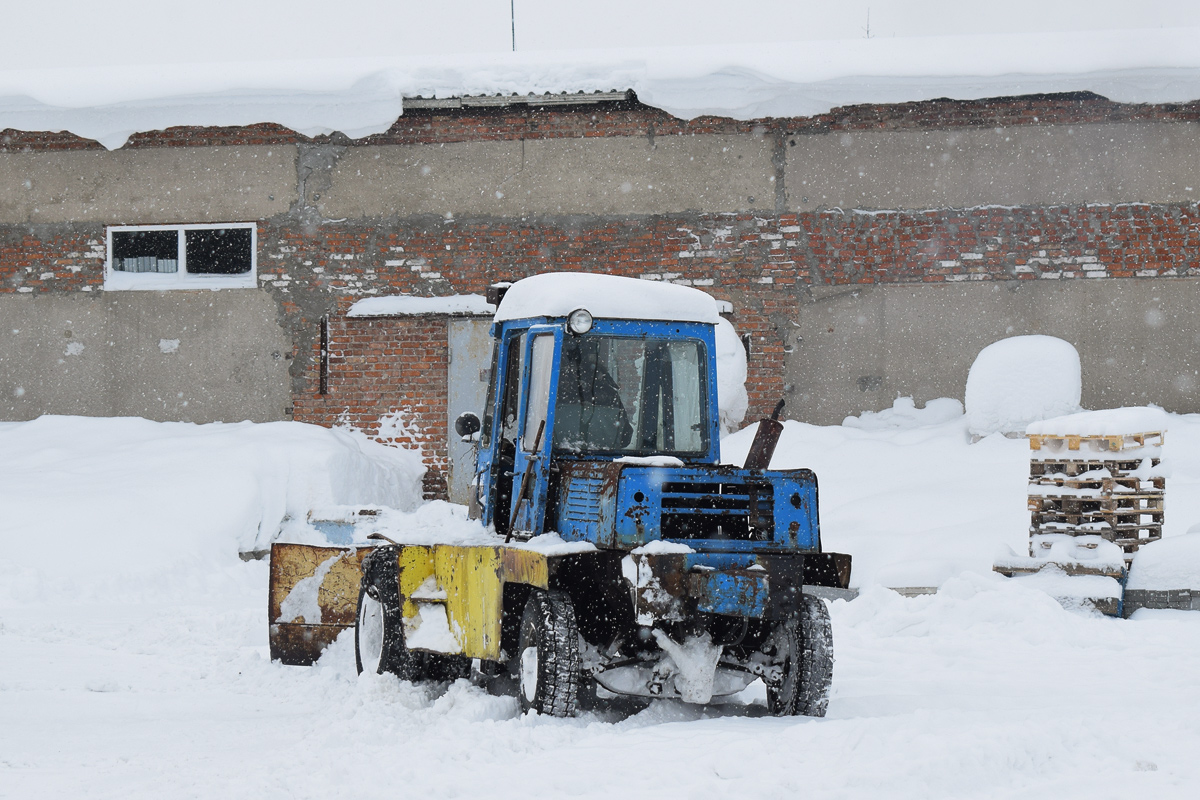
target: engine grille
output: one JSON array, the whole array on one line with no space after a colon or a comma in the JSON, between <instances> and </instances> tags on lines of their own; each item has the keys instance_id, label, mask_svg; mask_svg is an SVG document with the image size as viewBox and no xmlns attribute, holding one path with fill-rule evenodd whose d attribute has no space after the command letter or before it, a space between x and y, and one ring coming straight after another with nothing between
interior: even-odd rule
<instances>
[{"instance_id":1,"label":"engine grille","mask_svg":"<svg viewBox=\"0 0 1200 800\"><path fill-rule=\"evenodd\" d=\"M669 482L662 485L661 537L665 539L686 539L760 541L771 539L774 526L774 501L772 484L765 482L708 482Z\"/></svg>"},{"instance_id":2,"label":"engine grille","mask_svg":"<svg viewBox=\"0 0 1200 800\"><path fill-rule=\"evenodd\" d=\"M565 493L565 502L563 513L565 520L584 522L595 522L600 513L601 501L600 492L603 481L601 477L579 476L574 476L567 483Z\"/></svg>"}]
</instances>

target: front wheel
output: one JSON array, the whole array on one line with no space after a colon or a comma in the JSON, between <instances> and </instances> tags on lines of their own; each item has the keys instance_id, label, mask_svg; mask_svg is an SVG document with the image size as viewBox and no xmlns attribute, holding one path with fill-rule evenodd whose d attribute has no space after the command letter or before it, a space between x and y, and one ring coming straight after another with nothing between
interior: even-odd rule
<instances>
[{"instance_id":1,"label":"front wheel","mask_svg":"<svg viewBox=\"0 0 1200 800\"><path fill-rule=\"evenodd\" d=\"M359 674L366 672L373 674L393 673L405 677L406 655L403 639L398 598L390 598L385 590L375 584L365 583L360 590L355 629L355 643L356 665Z\"/></svg>"},{"instance_id":2,"label":"front wheel","mask_svg":"<svg viewBox=\"0 0 1200 800\"><path fill-rule=\"evenodd\" d=\"M565 592L534 589L525 606L521 624L518 649L513 665L518 681L518 695L522 711L532 711L558 717L574 716L577 707L581 662L578 645L579 638L572 601Z\"/></svg>"},{"instance_id":3,"label":"front wheel","mask_svg":"<svg viewBox=\"0 0 1200 800\"><path fill-rule=\"evenodd\" d=\"M822 600L811 595L805 595L798 615L778 624L771 636L770 643L775 655L775 665L781 668L780 680L767 685L768 710L774 715L779 716L803 715L823 718L827 710L833 671L833 649L831 625L827 607Z\"/></svg>"},{"instance_id":4,"label":"front wheel","mask_svg":"<svg viewBox=\"0 0 1200 800\"><path fill-rule=\"evenodd\" d=\"M395 570L387 556L376 562L372 562L360 590L355 629L356 666L359 673L383 674L390 673L404 680L417 681L450 681L470 676L471 660L461 655L449 655L408 649L405 640L402 606Z\"/></svg>"}]
</instances>

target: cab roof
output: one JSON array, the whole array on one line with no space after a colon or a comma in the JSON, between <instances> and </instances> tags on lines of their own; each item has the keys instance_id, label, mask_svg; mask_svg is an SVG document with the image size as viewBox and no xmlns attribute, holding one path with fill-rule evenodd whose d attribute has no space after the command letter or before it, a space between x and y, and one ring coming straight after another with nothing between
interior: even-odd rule
<instances>
[{"instance_id":1,"label":"cab roof","mask_svg":"<svg viewBox=\"0 0 1200 800\"><path fill-rule=\"evenodd\" d=\"M590 273L547 273L517 281L505 293L495 315L495 322L541 317L565 317L578 308L587 309L595 319L651 320L716 324L720 320L718 302L705 292L689 287L649 280Z\"/></svg>"}]
</instances>

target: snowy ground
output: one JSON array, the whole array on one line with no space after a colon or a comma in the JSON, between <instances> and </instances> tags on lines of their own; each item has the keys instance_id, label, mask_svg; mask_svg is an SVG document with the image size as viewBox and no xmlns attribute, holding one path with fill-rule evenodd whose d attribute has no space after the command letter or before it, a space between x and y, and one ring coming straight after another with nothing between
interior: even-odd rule
<instances>
[{"instance_id":1,"label":"snowy ground","mask_svg":"<svg viewBox=\"0 0 1200 800\"><path fill-rule=\"evenodd\" d=\"M0 658L0 797L359 797L401 792L418 796L732 797L762 792L821 797L1194 797L1200 782L1197 664L1200 660L1200 612L1140 612L1130 621L1066 611L1042 593L991 575L985 570L998 537L1023 542L1023 443L995 438L967 446L961 416L944 408L914 416L920 426L876 416L859 428L789 425L784 458L805 458L820 474L826 545L854 553L865 591L857 600L832 604L837 660L829 717L822 720L765 718L761 697L707 712L664 701L632 716L613 712L566 720L519 716L514 700L491 696L465 682L446 687L415 687L386 678L356 676L348 642L339 642L316 668L284 667L267 660L266 564L238 560L237 543L264 518L263 508L353 502L334 474L371 475L392 456L353 437L296 426L163 426L142 422L53 420L0 427ZM187 478L207 503L188 502L176 521L160 516L158 539L132 502L144 480L167 466L172 445L181 461L203 461ZM179 558L127 559L119 576L90 538L122 537L121 510L132 532L118 545L154 545L177 556L198 551L184 541L223 519L240 529L212 532L225 546L204 549L189 573ZM1180 533L1190 525L1190 483L1200 478L1187 453L1200 453L1194 420L1173 417L1174 464L1168 514ZM261 509L240 497L232 515L213 489L270 452L263 464L292 464L288 481L256 483ZM878 586L890 572L934 576L939 594L909 600ZM236 458L222 462L200 445L207 435L242 443ZM121 451L112 428L89 434L88 426L127 425L143 439ZM939 555L935 566L907 563L931 549ZM164 563L176 570L173 581L152 578ZM106 450L128 469L114 472ZM157 453L138 473L129 466ZM137 584L114 594L117 581Z\"/></svg>"},{"instance_id":2,"label":"snowy ground","mask_svg":"<svg viewBox=\"0 0 1200 800\"><path fill-rule=\"evenodd\" d=\"M663 701L632 717L588 715L569 721L519 716L514 700L489 696L466 682L434 689L355 675L349 647L330 652L318 668L285 667L266 660L264 565L247 564L238 586L190 605L43 605L4 609L0 644L0 797L362 797L397 791L421 797L748 797L760 792L821 797L1193 797L1200 783L1197 663L1200 658L1200 613L1140 611L1138 620L1121 621L1068 613L1043 594L979 577L956 578L935 596L907 600L883 588L832 606L838 657L830 715L824 720L768 718L757 703L705 712Z\"/></svg>"}]
</instances>

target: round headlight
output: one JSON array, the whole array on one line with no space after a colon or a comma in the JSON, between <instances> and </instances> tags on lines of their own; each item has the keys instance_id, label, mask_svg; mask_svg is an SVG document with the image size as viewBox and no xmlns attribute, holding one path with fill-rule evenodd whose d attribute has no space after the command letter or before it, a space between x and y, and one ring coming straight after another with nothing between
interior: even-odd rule
<instances>
[{"instance_id":1,"label":"round headlight","mask_svg":"<svg viewBox=\"0 0 1200 800\"><path fill-rule=\"evenodd\" d=\"M576 334L584 334L591 330L593 323L592 315L585 309L579 308L569 314L568 321L568 326L570 331Z\"/></svg>"}]
</instances>

